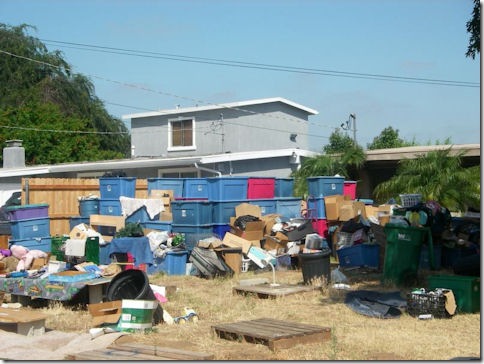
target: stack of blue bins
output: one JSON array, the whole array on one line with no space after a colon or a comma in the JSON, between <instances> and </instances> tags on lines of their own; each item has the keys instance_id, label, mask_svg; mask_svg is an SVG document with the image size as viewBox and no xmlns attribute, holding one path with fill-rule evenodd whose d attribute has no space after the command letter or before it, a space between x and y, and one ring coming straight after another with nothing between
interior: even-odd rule
<instances>
[{"instance_id":1,"label":"stack of blue bins","mask_svg":"<svg viewBox=\"0 0 484 364\"><path fill-rule=\"evenodd\" d=\"M71 231L76 225L83 224L90 225L90 215L94 215L99 214L99 198L84 198L79 200L79 216L71 216L69 222Z\"/></svg>"},{"instance_id":2,"label":"stack of blue bins","mask_svg":"<svg viewBox=\"0 0 484 364\"><path fill-rule=\"evenodd\" d=\"M16 245L22 246L30 250L40 250L50 254L51 250L50 221L48 213L49 204L26 204L28 205L10 206L5 209L9 215L11 231L11 239L9 239L9 247Z\"/></svg>"}]
</instances>

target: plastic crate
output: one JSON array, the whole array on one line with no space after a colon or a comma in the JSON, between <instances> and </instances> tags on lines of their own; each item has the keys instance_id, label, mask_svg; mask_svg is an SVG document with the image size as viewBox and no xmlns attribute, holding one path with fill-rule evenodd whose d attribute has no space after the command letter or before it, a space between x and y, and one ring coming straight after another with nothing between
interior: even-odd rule
<instances>
[{"instance_id":1,"label":"plastic crate","mask_svg":"<svg viewBox=\"0 0 484 364\"><path fill-rule=\"evenodd\" d=\"M183 184L184 182L183 189L183 198L204 198L208 199L208 183L206 178L185 178Z\"/></svg>"},{"instance_id":2,"label":"plastic crate","mask_svg":"<svg viewBox=\"0 0 484 364\"><path fill-rule=\"evenodd\" d=\"M10 206L5 208L8 215L10 221L15 221L28 219L39 218L43 218L48 217L48 212L49 204L27 204L29 205Z\"/></svg>"},{"instance_id":3,"label":"plastic crate","mask_svg":"<svg viewBox=\"0 0 484 364\"><path fill-rule=\"evenodd\" d=\"M126 223L131 222L136 223L140 223L148 221L159 221L159 214L155 215L153 219L151 219L147 211L147 210L146 206L142 206L124 219Z\"/></svg>"},{"instance_id":4,"label":"plastic crate","mask_svg":"<svg viewBox=\"0 0 484 364\"><path fill-rule=\"evenodd\" d=\"M122 207L121 203L119 199L100 199L99 202L99 211L100 215L122 216Z\"/></svg>"},{"instance_id":5,"label":"plastic crate","mask_svg":"<svg viewBox=\"0 0 484 364\"><path fill-rule=\"evenodd\" d=\"M319 197L321 198L308 198L307 202L308 212L308 216L312 218L319 219L326 219L325 204L324 197Z\"/></svg>"},{"instance_id":6,"label":"plastic crate","mask_svg":"<svg viewBox=\"0 0 484 364\"><path fill-rule=\"evenodd\" d=\"M301 207L302 199L299 197L288 197L286 198L275 198L276 204L276 214L279 214L284 217L289 218L301 218Z\"/></svg>"},{"instance_id":7,"label":"plastic crate","mask_svg":"<svg viewBox=\"0 0 484 364\"><path fill-rule=\"evenodd\" d=\"M327 219L316 219L312 220L313 229L321 236L325 238L328 238L329 233L328 232L328 226Z\"/></svg>"},{"instance_id":8,"label":"plastic crate","mask_svg":"<svg viewBox=\"0 0 484 364\"><path fill-rule=\"evenodd\" d=\"M247 185L248 177L207 177L208 186L208 190L209 200L216 201L247 200Z\"/></svg>"},{"instance_id":9,"label":"plastic crate","mask_svg":"<svg viewBox=\"0 0 484 364\"><path fill-rule=\"evenodd\" d=\"M166 231L171 232L172 230L172 221L144 221L146 222L141 222L140 225L145 229L149 229L161 231Z\"/></svg>"},{"instance_id":10,"label":"plastic crate","mask_svg":"<svg viewBox=\"0 0 484 364\"><path fill-rule=\"evenodd\" d=\"M172 214L173 224L184 224L189 225L208 224L212 224L212 206L211 202L207 201L193 200L176 200L171 202L171 210Z\"/></svg>"},{"instance_id":11,"label":"plastic crate","mask_svg":"<svg viewBox=\"0 0 484 364\"><path fill-rule=\"evenodd\" d=\"M439 288L448 289L452 290L456 301L458 312L463 312L472 313L480 311L480 277L451 275L434 275L428 277L428 288L431 290Z\"/></svg>"},{"instance_id":12,"label":"plastic crate","mask_svg":"<svg viewBox=\"0 0 484 364\"><path fill-rule=\"evenodd\" d=\"M259 206L261 211L261 215L274 214L276 213L276 201L273 199L255 199L248 201L250 204Z\"/></svg>"},{"instance_id":13,"label":"plastic crate","mask_svg":"<svg viewBox=\"0 0 484 364\"><path fill-rule=\"evenodd\" d=\"M318 176L316 177L307 177L308 189L309 195L312 197L323 197L333 195L343 195L344 183L344 177L330 176Z\"/></svg>"},{"instance_id":14,"label":"plastic crate","mask_svg":"<svg viewBox=\"0 0 484 364\"><path fill-rule=\"evenodd\" d=\"M50 218L38 218L19 220L10 222L11 228L11 234L13 239L26 239L33 238L37 237L50 236Z\"/></svg>"},{"instance_id":15,"label":"plastic crate","mask_svg":"<svg viewBox=\"0 0 484 364\"><path fill-rule=\"evenodd\" d=\"M147 270L147 274L154 274L160 272L162 272L168 275L186 275L186 266L188 254L188 251L182 250L184 251L167 251L164 257L154 257L152 265L148 265Z\"/></svg>"},{"instance_id":16,"label":"plastic crate","mask_svg":"<svg viewBox=\"0 0 484 364\"><path fill-rule=\"evenodd\" d=\"M184 178L148 178L147 181L148 190L148 194L150 194L152 190L173 190L173 198L183 198Z\"/></svg>"},{"instance_id":17,"label":"plastic crate","mask_svg":"<svg viewBox=\"0 0 484 364\"><path fill-rule=\"evenodd\" d=\"M184 234L185 238L185 246L188 251L191 251L197 245L200 240L213 236L213 224L197 225L173 224L172 227L172 233L180 233Z\"/></svg>"},{"instance_id":18,"label":"plastic crate","mask_svg":"<svg viewBox=\"0 0 484 364\"><path fill-rule=\"evenodd\" d=\"M50 253L52 249L52 239L49 235L44 237L38 237L23 239L15 239L9 240L9 249L13 245L17 245L22 246L31 250L40 250L45 252Z\"/></svg>"},{"instance_id":19,"label":"plastic crate","mask_svg":"<svg viewBox=\"0 0 484 364\"><path fill-rule=\"evenodd\" d=\"M294 183L294 179L292 178L275 178L274 197L293 197Z\"/></svg>"},{"instance_id":20,"label":"plastic crate","mask_svg":"<svg viewBox=\"0 0 484 364\"><path fill-rule=\"evenodd\" d=\"M226 224L230 223L230 218L236 216L235 211L235 207L242 203L247 203L249 200L232 200L228 201L211 201L212 207L212 220L213 224Z\"/></svg>"},{"instance_id":21,"label":"plastic crate","mask_svg":"<svg viewBox=\"0 0 484 364\"><path fill-rule=\"evenodd\" d=\"M84 217L88 217L92 214L98 214L99 212L99 199L83 199L79 201L79 212L80 216Z\"/></svg>"},{"instance_id":22,"label":"plastic crate","mask_svg":"<svg viewBox=\"0 0 484 364\"><path fill-rule=\"evenodd\" d=\"M401 202L401 206L406 207L412 207L421 202L422 196L421 194L401 194L399 195Z\"/></svg>"},{"instance_id":23,"label":"plastic crate","mask_svg":"<svg viewBox=\"0 0 484 364\"><path fill-rule=\"evenodd\" d=\"M133 198L135 197L136 187L136 177L100 177L99 180L100 195L101 199L119 199L120 196L123 196Z\"/></svg>"},{"instance_id":24,"label":"plastic crate","mask_svg":"<svg viewBox=\"0 0 484 364\"><path fill-rule=\"evenodd\" d=\"M349 197L350 197L351 200L355 200L356 199L356 195L357 181L344 181L343 186L343 194Z\"/></svg>"},{"instance_id":25,"label":"plastic crate","mask_svg":"<svg viewBox=\"0 0 484 364\"><path fill-rule=\"evenodd\" d=\"M417 317L420 315L426 315L431 314L435 318L451 318L452 316L447 312L445 308L446 298L444 294L450 290L442 290L426 292L419 290L412 292L407 294L407 307L406 309L408 314L413 317Z\"/></svg>"},{"instance_id":26,"label":"plastic crate","mask_svg":"<svg viewBox=\"0 0 484 364\"><path fill-rule=\"evenodd\" d=\"M76 216L71 216L69 219L69 226L71 231L76 225L83 224L90 225L90 217Z\"/></svg>"},{"instance_id":27,"label":"plastic crate","mask_svg":"<svg viewBox=\"0 0 484 364\"><path fill-rule=\"evenodd\" d=\"M336 251L338 256L339 264L342 267L365 267L377 269L379 268L379 251L380 247L376 244L358 244L353 246L345 247L341 248Z\"/></svg>"},{"instance_id":28,"label":"plastic crate","mask_svg":"<svg viewBox=\"0 0 484 364\"><path fill-rule=\"evenodd\" d=\"M247 181L247 199L259 199L274 198L275 192L275 178L249 177Z\"/></svg>"}]
</instances>

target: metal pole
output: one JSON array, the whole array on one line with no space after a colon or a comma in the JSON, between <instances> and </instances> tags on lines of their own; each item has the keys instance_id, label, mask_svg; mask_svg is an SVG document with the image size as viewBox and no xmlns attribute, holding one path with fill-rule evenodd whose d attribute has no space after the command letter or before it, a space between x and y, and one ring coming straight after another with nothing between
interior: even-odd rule
<instances>
[{"instance_id":1,"label":"metal pole","mask_svg":"<svg viewBox=\"0 0 484 364\"><path fill-rule=\"evenodd\" d=\"M354 144L356 147L356 118L355 114L350 114L350 116L353 120L353 136Z\"/></svg>"}]
</instances>

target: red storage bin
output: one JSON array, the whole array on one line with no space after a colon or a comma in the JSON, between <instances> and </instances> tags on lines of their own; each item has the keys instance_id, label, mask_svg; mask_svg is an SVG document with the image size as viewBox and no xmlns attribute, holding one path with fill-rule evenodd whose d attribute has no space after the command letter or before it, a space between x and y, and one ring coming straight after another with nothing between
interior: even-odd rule
<instances>
[{"instance_id":1,"label":"red storage bin","mask_svg":"<svg viewBox=\"0 0 484 364\"><path fill-rule=\"evenodd\" d=\"M325 238L329 237L328 236L328 226L327 219L313 219L312 222L313 229L321 236Z\"/></svg>"},{"instance_id":2,"label":"red storage bin","mask_svg":"<svg viewBox=\"0 0 484 364\"><path fill-rule=\"evenodd\" d=\"M269 178L249 177L248 180L247 199L257 199L274 198L275 194L275 178Z\"/></svg>"},{"instance_id":3,"label":"red storage bin","mask_svg":"<svg viewBox=\"0 0 484 364\"><path fill-rule=\"evenodd\" d=\"M355 181L344 181L343 190L343 194L348 196L353 200L357 199L356 198L356 192L357 182Z\"/></svg>"}]
</instances>

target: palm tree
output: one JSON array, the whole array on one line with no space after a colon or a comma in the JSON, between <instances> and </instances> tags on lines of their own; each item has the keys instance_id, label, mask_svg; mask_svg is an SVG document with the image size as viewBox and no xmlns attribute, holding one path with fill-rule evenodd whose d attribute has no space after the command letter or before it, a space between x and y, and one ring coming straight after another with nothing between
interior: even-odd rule
<instances>
[{"instance_id":1,"label":"palm tree","mask_svg":"<svg viewBox=\"0 0 484 364\"><path fill-rule=\"evenodd\" d=\"M466 211L468 207L480 207L480 166L469 168L462 167L462 157L467 151L463 151L451 156L452 146L448 148L430 152L419 156L415 159L407 159L400 161L395 176L389 180L381 183L374 189L374 194L379 201L384 201L401 194L417 193L422 195L423 200L434 200L452 211Z\"/></svg>"}]
</instances>

